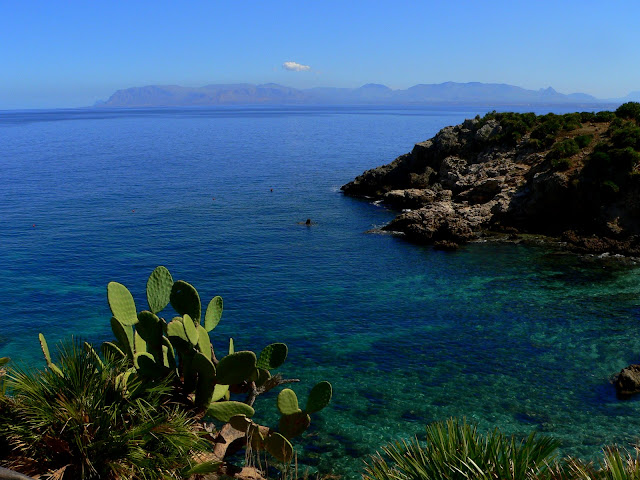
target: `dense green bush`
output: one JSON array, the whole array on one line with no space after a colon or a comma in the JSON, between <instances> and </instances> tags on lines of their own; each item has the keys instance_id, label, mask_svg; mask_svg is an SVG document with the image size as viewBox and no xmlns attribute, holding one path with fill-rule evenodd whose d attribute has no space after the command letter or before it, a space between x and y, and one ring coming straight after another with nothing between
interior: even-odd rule
<instances>
[{"instance_id":1,"label":"dense green bush","mask_svg":"<svg viewBox=\"0 0 640 480\"><path fill-rule=\"evenodd\" d=\"M592 112L581 112L580 115L580 119L582 123L592 122L594 120L595 116L596 115Z\"/></svg>"},{"instance_id":2,"label":"dense green bush","mask_svg":"<svg viewBox=\"0 0 640 480\"><path fill-rule=\"evenodd\" d=\"M582 126L581 116L580 113L569 113L571 114L566 114L562 116L563 122L563 130L568 131L576 130Z\"/></svg>"},{"instance_id":3,"label":"dense green bush","mask_svg":"<svg viewBox=\"0 0 640 480\"><path fill-rule=\"evenodd\" d=\"M567 138L555 143L552 148L548 155L549 158L556 159L565 157L569 157L576 154L581 150L577 143L573 138Z\"/></svg>"},{"instance_id":4,"label":"dense green bush","mask_svg":"<svg viewBox=\"0 0 640 480\"><path fill-rule=\"evenodd\" d=\"M621 118L632 119L639 121L640 119L640 103L636 102L627 102L618 107L615 112L616 116Z\"/></svg>"},{"instance_id":5,"label":"dense green bush","mask_svg":"<svg viewBox=\"0 0 640 480\"><path fill-rule=\"evenodd\" d=\"M592 134L584 134L586 135L582 135L576 136L574 140L580 149L584 148L591 144L591 143L593 139L594 138Z\"/></svg>"},{"instance_id":6,"label":"dense green bush","mask_svg":"<svg viewBox=\"0 0 640 480\"><path fill-rule=\"evenodd\" d=\"M618 148L632 147L637 150L640 146L640 128L632 122L625 122L618 126L612 125L609 131L609 133L613 146Z\"/></svg>"},{"instance_id":7,"label":"dense green bush","mask_svg":"<svg viewBox=\"0 0 640 480\"><path fill-rule=\"evenodd\" d=\"M595 114L593 121L597 123L609 122L615 119L616 116L615 113L608 111L600 111Z\"/></svg>"},{"instance_id":8,"label":"dense green bush","mask_svg":"<svg viewBox=\"0 0 640 480\"><path fill-rule=\"evenodd\" d=\"M426 439L424 443L415 438L411 441L396 442L383 448L382 453L372 457L365 469L362 480L458 480L481 479L510 479L514 480L540 478L548 472L549 467L554 461L558 442L549 438L532 435L520 442L495 430L485 435L478 433L476 426L468 424L465 420L451 419L445 422L439 422L429 425L426 430Z\"/></svg>"},{"instance_id":9,"label":"dense green bush","mask_svg":"<svg viewBox=\"0 0 640 480\"><path fill-rule=\"evenodd\" d=\"M548 136L553 136L554 138L558 131L562 130L563 124L558 115L552 114L548 114L543 116L539 117L539 124L532 130L531 135L532 138L543 140Z\"/></svg>"},{"instance_id":10,"label":"dense green bush","mask_svg":"<svg viewBox=\"0 0 640 480\"><path fill-rule=\"evenodd\" d=\"M416 438L410 441L397 442L382 448L382 452L375 455L366 463L363 480L634 480L640 479L640 461L638 449L634 455L614 447L605 447L603 458L597 465L570 458L558 460L555 454L558 442L548 437L542 437L532 434L520 441L506 436L495 430L484 435L477 432L477 428L463 421L452 419L445 422L437 422L428 426L425 442L421 442Z\"/></svg>"},{"instance_id":11,"label":"dense green bush","mask_svg":"<svg viewBox=\"0 0 640 480\"><path fill-rule=\"evenodd\" d=\"M56 371L51 369L31 371L15 368L9 374L10 404L10 416L2 427L12 449L12 467L29 470L34 459L39 472L64 472L64 478L85 479L125 479L139 478L152 479L183 478L195 464L192 457L196 452L205 450L208 444L194 431L195 420L189 413L168 401L169 385L163 382L150 386L134 381L128 390L122 390L117 377L128 369L125 362L107 359L103 362L74 342L66 344L61 348Z\"/></svg>"}]
</instances>

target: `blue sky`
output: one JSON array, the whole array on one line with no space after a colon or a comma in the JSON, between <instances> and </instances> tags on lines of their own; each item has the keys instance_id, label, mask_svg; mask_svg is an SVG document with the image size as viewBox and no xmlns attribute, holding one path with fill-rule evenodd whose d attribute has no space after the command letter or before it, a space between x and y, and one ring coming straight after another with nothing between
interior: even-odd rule
<instances>
[{"instance_id":1,"label":"blue sky","mask_svg":"<svg viewBox=\"0 0 640 480\"><path fill-rule=\"evenodd\" d=\"M214 1L167 2L163 1L58 1L0 0L0 109L86 106L110 96L116 89L153 84L196 86L214 83L261 83L274 82L295 87L331 86L356 87L366 83L382 83L394 88L405 88L419 83L464 82L472 81L506 83L534 89L550 86L563 93L586 92L601 98L619 97L640 88L640 2L632 1L421 1ZM283 62L294 62L311 67L305 71L284 70Z\"/></svg>"}]
</instances>

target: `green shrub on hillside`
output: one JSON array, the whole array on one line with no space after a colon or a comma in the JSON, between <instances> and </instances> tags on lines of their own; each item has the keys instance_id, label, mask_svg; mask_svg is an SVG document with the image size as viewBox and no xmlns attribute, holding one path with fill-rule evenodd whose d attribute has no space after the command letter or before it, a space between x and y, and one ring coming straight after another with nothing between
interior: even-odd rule
<instances>
[{"instance_id":1,"label":"green shrub on hillside","mask_svg":"<svg viewBox=\"0 0 640 480\"><path fill-rule=\"evenodd\" d=\"M554 159L573 156L579 152L580 148L577 143L573 138L567 138L563 140L555 143L552 148L548 155L548 158Z\"/></svg>"},{"instance_id":2,"label":"green shrub on hillside","mask_svg":"<svg viewBox=\"0 0 640 480\"><path fill-rule=\"evenodd\" d=\"M591 144L591 143L593 139L594 138L592 134L587 134L583 135L576 136L574 140L580 149L584 148Z\"/></svg>"},{"instance_id":3,"label":"green shrub on hillside","mask_svg":"<svg viewBox=\"0 0 640 480\"><path fill-rule=\"evenodd\" d=\"M627 102L618 107L615 112L616 116L621 117L619 118L633 119L640 122L640 103L636 102Z\"/></svg>"},{"instance_id":4,"label":"green shrub on hillside","mask_svg":"<svg viewBox=\"0 0 640 480\"><path fill-rule=\"evenodd\" d=\"M569 113L571 114L566 114L562 116L563 124L563 130L568 131L576 130L582 126L581 116L580 113Z\"/></svg>"},{"instance_id":5,"label":"green shrub on hillside","mask_svg":"<svg viewBox=\"0 0 640 480\"><path fill-rule=\"evenodd\" d=\"M597 123L609 122L613 120L616 116L615 113L608 111L600 111L595 114L593 121Z\"/></svg>"},{"instance_id":6,"label":"green shrub on hillside","mask_svg":"<svg viewBox=\"0 0 640 480\"><path fill-rule=\"evenodd\" d=\"M573 162L571 159L567 158L555 158L553 159L552 159L551 163L554 169L560 171L565 171L569 169L573 166Z\"/></svg>"},{"instance_id":7,"label":"green shrub on hillside","mask_svg":"<svg viewBox=\"0 0 640 480\"><path fill-rule=\"evenodd\" d=\"M635 149L640 148L640 128L632 122L623 122L620 126L612 125L609 130L609 134L614 147L619 148L631 147Z\"/></svg>"},{"instance_id":8,"label":"green shrub on hillside","mask_svg":"<svg viewBox=\"0 0 640 480\"><path fill-rule=\"evenodd\" d=\"M548 136L552 136L555 138L557 132L561 130L563 126L563 122L561 120L558 115L552 114L548 114L543 116L539 117L539 124L532 130L531 135L532 138L543 140Z\"/></svg>"},{"instance_id":9,"label":"green shrub on hillside","mask_svg":"<svg viewBox=\"0 0 640 480\"><path fill-rule=\"evenodd\" d=\"M595 116L596 115L592 112L580 112L580 119L582 123L592 122L594 120Z\"/></svg>"}]
</instances>

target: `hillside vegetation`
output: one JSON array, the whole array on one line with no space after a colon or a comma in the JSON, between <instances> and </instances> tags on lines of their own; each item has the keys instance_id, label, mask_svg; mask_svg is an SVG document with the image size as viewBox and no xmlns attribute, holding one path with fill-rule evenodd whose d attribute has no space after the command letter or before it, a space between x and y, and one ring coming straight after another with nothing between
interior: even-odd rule
<instances>
[{"instance_id":1,"label":"hillside vegetation","mask_svg":"<svg viewBox=\"0 0 640 480\"><path fill-rule=\"evenodd\" d=\"M412 152L399 157L390 164L370 170L341 188L349 195L380 198L392 207L406 209L386 229L404 233L412 241L452 245L487 236L488 232L533 233L560 237L575 249L596 252L610 251L635 255L640 254L640 201L640 178L638 174L640 161L640 103L628 102L613 111L537 115L533 113L493 112L466 121L461 125L444 128L432 139L416 144Z\"/></svg>"}]
</instances>

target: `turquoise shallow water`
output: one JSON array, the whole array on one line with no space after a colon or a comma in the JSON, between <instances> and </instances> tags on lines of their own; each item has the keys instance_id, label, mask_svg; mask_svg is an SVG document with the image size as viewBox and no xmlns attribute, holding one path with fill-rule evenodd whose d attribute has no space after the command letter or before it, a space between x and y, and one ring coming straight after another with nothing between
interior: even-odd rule
<instances>
[{"instance_id":1,"label":"turquoise shallow water","mask_svg":"<svg viewBox=\"0 0 640 480\"><path fill-rule=\"evenodd\" d=\"M219 294L226 300L223 319L211 339L222 350L233 335L237 348L258 350L274 340L289 343L290 357L281 372L304 380L296 388L302 401L314 383L325 378L333 383L336 395L330 408L315 416L309 433L299 444L302 464L356 478L363 458L388 441L422 432L425 423L455 415L475 420L485 430L494 426L518 435L537 430L559 438L563 453L592 459L604 444L628 445L640 435L640 402L617 400L608 378L639 356L640 271L633 265L565 254L548 247L502 244L474 244L451 254L413 245L391 236L364 233L392 219L394 213L361 200L343 197L338 187L366 169L388 162L447 125L484 112L462 108L453 110L293 107L117 111L0 112L0 307L4 315L0 328L0 356L9 355L19 362L41 364L37 333L43 331L51 343L75 334L96 343L111 338L105 285L112 279L127 284L143 309L146 278L156 265L165 264L175 276L195 284L204 300ZM275 396L259 399L258 420L275 423ZM298 225L310 217L316 226Z\"/></svg>"}]
</instances>

